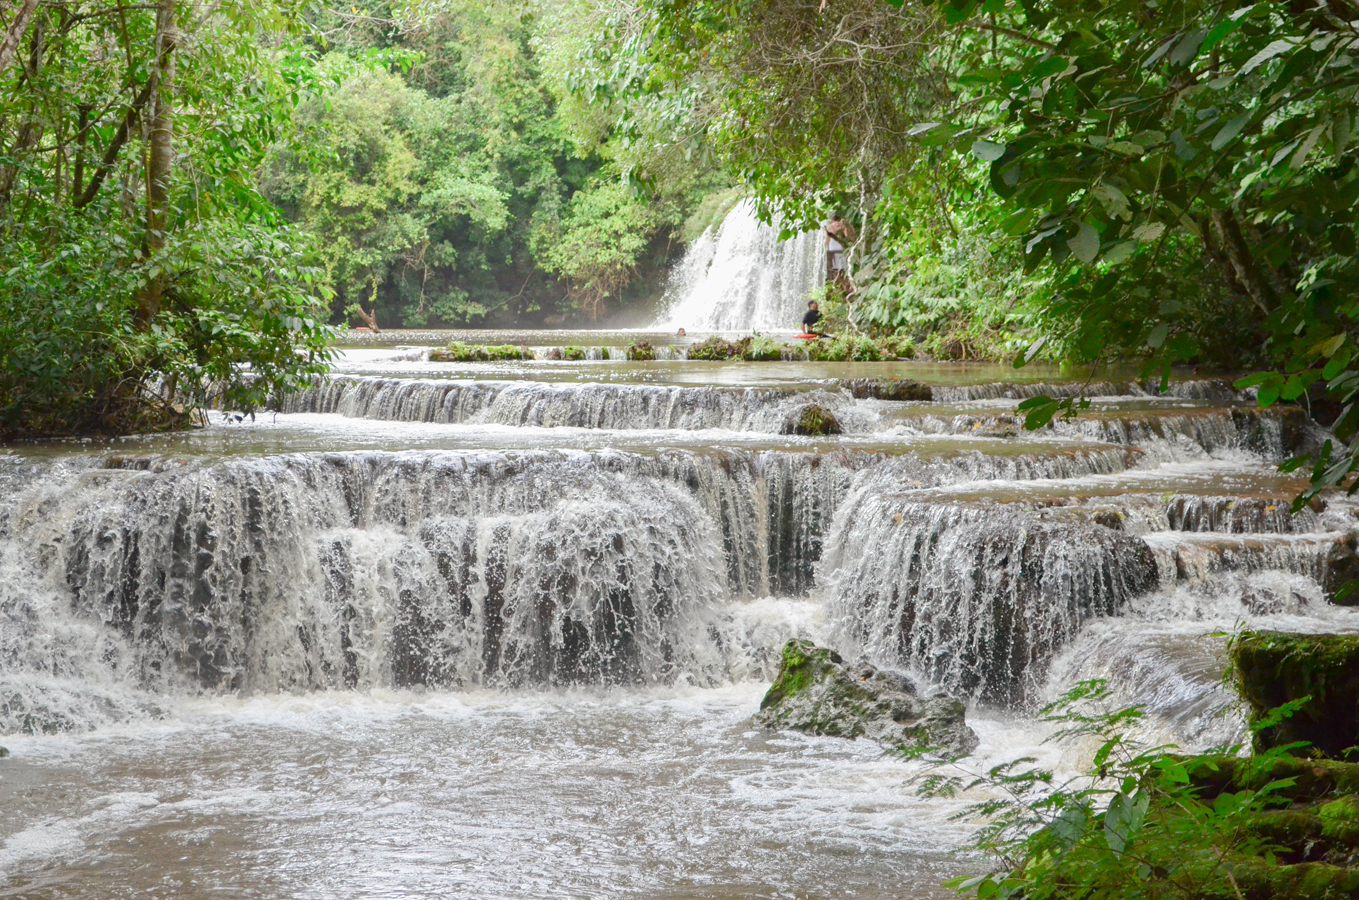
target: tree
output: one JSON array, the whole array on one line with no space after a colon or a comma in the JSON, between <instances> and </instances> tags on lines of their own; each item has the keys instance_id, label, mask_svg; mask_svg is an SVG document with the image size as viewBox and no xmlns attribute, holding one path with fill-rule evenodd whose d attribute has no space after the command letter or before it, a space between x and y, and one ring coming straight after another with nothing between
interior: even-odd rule
<instances>
[{"instance_id":1,"label":"tree","mask_svg":"<svg viewBox=\"0 0 1359 900\"><path fill-rule=\"evenodd\" d=\"M182 424L188 414L213 402L250 410L323 367L328 329L315 313L324 300L303 236L288 227L255 188L255 172L270 145L291 133L291 108L317 85L311 64L276 40L302 27L296 10L286 2L224 7L158 0L155 4L38 1L25 31L10 20L4 45L18 32L24 41L17 65L0 71L0 307L0 436L123 431Z\"/></svg>"}]
</instances>

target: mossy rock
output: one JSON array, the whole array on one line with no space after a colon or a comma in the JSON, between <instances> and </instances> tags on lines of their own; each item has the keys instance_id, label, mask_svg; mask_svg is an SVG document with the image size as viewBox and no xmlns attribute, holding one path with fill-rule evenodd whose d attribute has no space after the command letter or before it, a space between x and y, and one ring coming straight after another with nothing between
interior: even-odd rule
<instances>
[{"instance_id":1,"label":"mossy rock","mask_svg":"<svg viewBox=\"0 0 1359 900\"><path fill-rule=\"evenodd\" d=\"M765 336L757 334L752 336L743 338L736 342L740 357L747 361L777 361L783 358L783 346Z\"/></svg>"},{"instance_id":2,"label":"mossy rock","mask_svg":"<svg viewBox=\"0 0 1359 900\"><path fill-rule=\"evenodd\" d=\"M1325 558L1322 583L1328 599L1337 605L1348 606L1359 605L1359 590L1341 594L1348 584L1359 580L1359 554L1356 550L1357 543L1354 535L1348 535L1343 539L1336 542L1328 551Z\"/></svg>"},{"instance_id":3,"label":"mossy rock","mask_svg":"<svg viewBox=\"0 0 1359 900\"><path fill-rule=\"evenodd\" d=\"M710 361L721 361L735 358L741 356L741 349L737 343L726 340L717 335L713 335L703 341L689 347L687 356L689 360Z\"/></svg>"},{"instance_id":4,"label":"mossy rock","mask_svg":"<svg viewBox=\"0 0 1359 900\"><path fill-rule=\"evenodd\" d=\"M1235 884L1222 892L1204 896L1203 900L1303 900L1352 900L1359 895L1359 869L1322 862L1309 862L1279 865L1259 857L1236 853L1227 853L1222 862L1230 867Z\"/></svg>"},{"instance_id":5,"label":"mossy rock","mask_svg":"<svg viewBox=\"0 0 1359 900\"><path fill-rule=\"evenodd\" d=\"M10 751L6 748L0 745L0 758L4 758L10 756Z\"/></svg>"},{"instance_id":6,"label":"mossy rock","mask_svg":"<svg viewBox=\"0 0 1359 900\"><path fill-rule=\"evenodd\" d=\"M561 359L568 361L584 361L587 357L586 351L580 347L569 346L561 349Z\"/></svg>"},{"instance_id":7,"label":"mossy rock","mask_svg":"<svg viewBox=\"0 0 1359 900\"><path fill-rule=\"evenodd\" d=\"M803 406L788 419L781 430L783 434L792 434L814 436L836 435L842 433L842 427L839 421L831 411L816 403L810 403Z\"/></svg>"},{"instance_id":8,"label":"mossy rock","mask_svg":"<svg viewBox=\"0 0 1359 900\"><path fill-rule=\"evenodd\" d=\"M1323 759L1307 759L1289 756L1243 757L1219 755L1202 755L1183 758L1187 776L1202 798L1212 800L1224 793L1245 790L1259 790L1273 782L1288 782L1273 791L1278 796L1294 803L1313 803L1359 793L1359 764Z\"/></svg>"},{"instance_id":9,"label":"mossy rock","mask_svg":"<svg viewBox=\"0 0 1359 900\"><path fill-rule=\"evenodd\" d=\"M881 379L858 379L848 380L840 383L857 399L872 399L915 402L930 402L933 398L932 386L911 380L893 377Z\"/></svg>"},{"instance_id":10,"label":"mossy rock","mask_svg":"<svg viewBox=\"0 0 1359 900\"><path fill-rule=\"evenodd\" d=\"M474 362L533 359L533 352L527 348L510 345L473 345L455 340L443 348L436 348L430 352L429 360L437 362Z\"/></svg>"},{"instance_id":11,"label":"mossy rock","mask_svg":"<svg viewBox=\"0 0 1359 900\"><path fill-rule=\"evenodd\" d=\"M962 702L941 693L923 699L907 678L862 662L847 666L838 653L803 640L791 640L784 646L778 676L764 697L755 721L770 728L791 729L811 734L851 738L866 737L893 748L914 751L936 751L952 756L969 754L977 747L978 739L965 722Z\"/></svg>"},{"instance_id":12,"label":"mossy rock","mask_svg":"<svg viewBox=\"0 0 1359 900\"><path fill-rule=\"evenodd\" d=\"M656 354L655 349L648 341L639 341L629 346L627 350L627 359L630 361L651 361L656 359Z\"/></svg>"},{"instance_id":13,"label":"mossy rock","mask_svg":"<svg viewBox=\"0 0 1359 900\"><path fill-rule=\"evenodd\" d=\"M1230 653L1238 690L1249 707L1249 717L1254 723L1284 704L1310 696L1299 710L1276 725L1257 731L1254 740L1257 751L1297 742L1307 742L1316 752L1334 759L1345 758L1349 750L1359 744L1359 635L1246 632L1234 639Z\"/></svg>"}]
</instances>

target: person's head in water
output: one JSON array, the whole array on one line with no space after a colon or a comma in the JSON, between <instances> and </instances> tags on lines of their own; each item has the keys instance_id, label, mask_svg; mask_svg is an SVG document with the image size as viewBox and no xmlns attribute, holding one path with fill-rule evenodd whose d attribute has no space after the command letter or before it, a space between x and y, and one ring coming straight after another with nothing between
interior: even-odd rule
<instances>
[{"instance_id":1,"label":"person's head in water","mask_svg":"<svg viewBox=\"0 0 1359 900\"><path fill-rule=\"evenodd\" d=\"M676 337L686 337L686 330L682 327L677 330Z\"/></svg>"}]
</instances>

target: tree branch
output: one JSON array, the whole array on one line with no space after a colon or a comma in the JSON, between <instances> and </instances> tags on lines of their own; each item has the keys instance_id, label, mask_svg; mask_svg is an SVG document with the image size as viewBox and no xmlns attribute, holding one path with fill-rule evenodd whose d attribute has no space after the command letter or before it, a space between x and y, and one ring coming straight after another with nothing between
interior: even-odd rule
<instances>
[{"instance_id":1,"label":"tree branch","mask_svg":"<svg viewBox=\"0 0 1359 900\"><path fill-rule=\"evenodd\" d=\"M0 45L0 75L8 68L15 50L25 34L34 12L38 4L38 0L21 0L21 4L14 19L10 23L3 41Z\"/></svg>"}]
</instances>

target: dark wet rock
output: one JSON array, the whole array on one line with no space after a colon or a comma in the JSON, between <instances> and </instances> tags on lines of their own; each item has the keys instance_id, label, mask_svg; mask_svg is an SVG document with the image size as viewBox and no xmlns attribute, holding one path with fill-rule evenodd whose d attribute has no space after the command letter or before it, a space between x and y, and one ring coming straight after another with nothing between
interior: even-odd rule
<instances>
[{"instance_id":1,"label":"dark wet rock","mask_svg":"<svg viewBox=\"0 0 1359 900\"><path fill-rule=\"evenodd\" d=\"M854 379L841 382L842 387L848 390L857 399L874 399L896 401L929 402L934 398L932 386L907 379L895 378L883 378L881 379Z\"/></svg>"},{"instance_id":2,"label":"dark wet rock","mask_svg":"<svg viewBox=\"0 0 1359 900\"><path fill-rule=\"evenodd\" d=\"M1301 741L1311 745L1298 753L1316 752L1334 759L1346 758L1348 750L1359 744L1359 635L1246 632L1235 639L1230 652L1238 690L1249 707L1249 718L1256 723L1283 704L1310 697L1293 715L1255 733L1254 743L1257 751Z\"/></svg>"},{"instance_id":3,"label":"dark wet rock","mask_svg":"<svg viewBox=\"0 0 1359 900\"><path fill-rule=\"evenodd\" d=\"M965 724L963 703L941 692L922 698L912 683L903 676L863 662L848 664L833 650L818 647L805 640L791 640L784 646L779 674L763 700L755 721L768 727L793 729L816 735L871 738L890 747L911 750L934 750L953 756L970 754L979 743L975 733Z\"/></svg>"},{"instance_id":4,"label":"dark wet rock","mask_svg":"<svg viewBox=\"0 0 1359 900\"><path fill-rule=\"evenodd\" d=\"M834 435L842 433L842 426L834 414L828 409L816 403L809 403L796 410L785 423L782 429L782 434L811 435L815 436Z\"/></svg>"},{"instance_id":5,"label":"dark wet rock","mask_svg":"<svg viewBox=\"0 0 1359 900\"><path fill-rule=\"evenodd\" d=\"M1351 582L1359 581L1359 553L1355 547L1359 542L1352 533L1334 544L1327 552L1324 563L1323 586L1328 599L1339 605L1346 606L1359 605L1359 589L1353 590L1341 597L1341 592Z\"/></svg>"},{"instance_id":6,"label":"dark wet rock","mask_svg":"<svg viewBox=\"0 0 1359 900\"><path fill-rule=\"evenodd\" d=\"M0 758L4 758L10 756L10 751L6 748L0 745Z\"/></svg>"}]
</instances>

